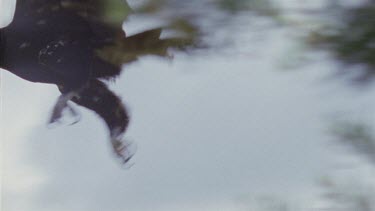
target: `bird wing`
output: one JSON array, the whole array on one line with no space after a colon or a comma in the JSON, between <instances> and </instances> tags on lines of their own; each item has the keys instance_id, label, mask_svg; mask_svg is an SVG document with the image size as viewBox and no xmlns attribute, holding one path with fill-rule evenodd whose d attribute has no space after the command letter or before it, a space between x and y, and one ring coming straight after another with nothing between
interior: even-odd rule
<instances>
[{"instance_id":1,"label":"bird wing","mask_svg":"<svg viewBox=\"0 0 375 211\"><path fill-rule=\"evenodd\" d=\"M96 49L96 54L101 60L109 63L116 66L121 67L121 65L130 63L136 61L139 57L149 55L157 56L166 58L170 58L168 51L168 49L173 48L184 51L186 49L193 46L195 42L194 38L190 37L184 37L166 38L164 39L160 37L162 30L161 28L156 28L139 33L125 38L121 37L118 37L113 40L113 42ZM94 72L95 75L95 69Z\"/></svg>"}]
</instances>

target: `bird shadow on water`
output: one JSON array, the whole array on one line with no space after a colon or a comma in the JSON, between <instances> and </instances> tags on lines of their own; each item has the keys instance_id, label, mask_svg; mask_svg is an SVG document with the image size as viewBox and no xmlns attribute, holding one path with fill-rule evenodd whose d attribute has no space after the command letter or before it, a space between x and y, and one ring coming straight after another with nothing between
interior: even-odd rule
<instances>
[{"instance_id":1,"label":"bird shadow on water","mask_svg":"<svg viewBox=\"0 0 375 211\"><path fill-rule=\"evenodd\" d=\"M129 115L125 105L117 95L108 88L107 82L115 79L121 73L123 65L137 61L141 56L150 55L171 59L168 49L172 48L184 51L196 45L196 36L192 32L194 27L187 22L182 23L185 27L178 26L176 30L184 33L189 27L189 35L165 38L161 38L161 34L164 29L172 29L178 25L174 24L150 29L127 37L122 27L123 22L132 11L126 2L114 1L83 0L79 1L65 0L19 0L12 23L0 31L0 67L29 82L55 84L61 93L53 109L48 122L48 127L53 128L58 126L70 116L71 125L78 123L81 117L76 105L84 107L96 113L105 123L109 131L109 137L114 153L127 166L135 151L135 145L123 138L129 124ZM109 6L116 9L119 15L113 17L114 12L106 11Z\"/></svg>"}]
</instances>

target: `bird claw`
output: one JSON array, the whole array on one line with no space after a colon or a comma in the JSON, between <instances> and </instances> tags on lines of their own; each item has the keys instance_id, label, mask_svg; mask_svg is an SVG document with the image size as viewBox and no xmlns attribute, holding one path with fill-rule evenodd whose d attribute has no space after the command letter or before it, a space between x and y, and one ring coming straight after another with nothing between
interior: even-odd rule
<instances>
[{"instance_id":1,"label":"bird claw","mask_svg":"<svg viewBox=\"0 0 375 211\"><path fill-rule=\"evenodd\" d=\"M68 101L72 99L75 95L76 94L72 92L70 93L61 95L55 105L53 109L52 114L48 122L49 125L52 125L56 123L60 123L62 118L63 111L67 108L70 112L71 114L74 118L73 122L68 125L73 125L80 121L81 117L81 116L78 111L74 109L71 105L68 104Z\"/></svg>"},{"instance_id":2,"label":"bird claw","mask_svg":"<svg viewBox=\"0 0 375 211\"><path fill-rule=\"evenodd\" d=\"M52 124L60 121L60 120L62 116L62 110L65 108L60 109L59 107L58 109L56 104L53 110L52 114L48 122L48 124Z\"/></svg>"},{"instance_id":3,"label":"bird claw","mask_svg":"<svg viewBox=\"0 0 375 211\"><path fill-rule=\"evenodd\" d=\"M70 113L71 118L67 118L67 120L67 121L71 123L67 123L67 125L73 125L77 123L81 120L81 114L71 106L70 105L66 105L63 109L63 110L68 109L68 110ZM66 119L64 118L63 117L63 111L55 111L55 108L54 111L53 111L49 121L48 120L48 125L54 125L63 123Z\"/></svg>"},{"instance_id":4,"label":"bird claw","mask_svg":"<svg viewBox=\"0 0 375 211\"><path fill-rule=\"evenodd\" d=\"M73 125L77 123L81 120L81 115L78 110L75 110L73 106L72 108L72 106L68 104L67 108L68 108L71 114L74 119L69 125Z\"/></svg>"},{"instance_id":5,"label":"bird claw","mask_svg":"<svg viewBox=\"0 0 375 211\"><path fill-rule=\"evenodd\" d=\"M119 157L121 160L122 164L128 168L129 168L135 163L128 163L133 156L134 156L136 149L136 145L133 145L135 144L131 142L127 142L116 139L115 139L113 140L112 141L112 145L115 153L117 157Z\"/></svg>"}]
</instances>

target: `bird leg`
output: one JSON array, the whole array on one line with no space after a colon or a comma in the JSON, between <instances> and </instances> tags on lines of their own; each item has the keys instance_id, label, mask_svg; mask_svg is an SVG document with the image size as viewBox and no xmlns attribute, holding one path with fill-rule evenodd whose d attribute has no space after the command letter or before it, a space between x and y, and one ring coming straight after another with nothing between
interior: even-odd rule
<instances>
[{"instance_id":1,"label":"bird leg","mask_svg":"<svg viewBox=\"0 0 375 211\"><path fill-rule=\"evenodd\" d=\"M77 93L73 91L67 93L65 93L59 96L59 97L53 109L51 117L49 121L49 124L55 123L61 119L62 113L65 108L68 108L72 115L75 116L79 115L79 113L68 104L68 101L77 96ZM77 122L78 122L79 118L77 118L77 119L73 124Z\"/></svg>"}]
</instances>

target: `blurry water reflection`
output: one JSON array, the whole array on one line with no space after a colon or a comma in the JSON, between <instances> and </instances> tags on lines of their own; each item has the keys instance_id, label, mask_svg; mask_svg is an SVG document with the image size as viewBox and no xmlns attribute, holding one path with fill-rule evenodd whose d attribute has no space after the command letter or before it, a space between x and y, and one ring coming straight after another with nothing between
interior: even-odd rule
<instances>
[{"instance_id":1,"label":"blurry water reflection","mask_svg":"<svg viewBox=\"0 0 375 211\"><path fill-rule=\"evenodd\" d=\"M4 116L1 128L5 128L4 189L4 207L6 211L21 210L94 210L133 211L160 210L254 210L373 210L374 165L370 161L374 160L373 115L374 111L373 86L358 91L339 80L320 80L332 73L331 69L349 70L359 75L360 83L373 78L373 34L372 19L373 1L346 6L340 1L330 2L327 8L313 7L300 10L301 2L284 0L275 1L253 0L224 0L194 1L165 0L136 2L137 7L131 8L125 1L113 0L18 0L17 12L13 24L1 31L1 67L5 69ZM137 164L129 171L123 171L104 153L102 140L107 138L100 129L100 121L84 109L74 107L74 103L97 113L103 120L108 129L112 146L123 162L127 162L133 154L123 136L134 139L142 148L136 158ZM84 118L72 127L60 127L55 130L46 130L42 119L50 107L54 108L49 123L57 123L71 117L75 123L82 112ZM351 146L358 154L332 150L332 136L341 143ZM54 107L46 97L54 97L60 94L49 85L30 83L18 79L9 72L29 81L58 85L61 96ZM367 117L361 122L349 117L347 121L341 121L349 112ZM326 113L334 116L334 125L327 134ZM332 58L321 51L312 53L309 44L332 52ZM321 179L318 186L312 182L328 171L328 176ZM305 1L315 5L325 5L323 1ZM133 29L129 21L133 18L139 18ZM166 59L174 59L174 64L164 63ZM129 112L133 116L129 126ZM327 24L338 24L327 28Z\"/></svg>"}]
</instances>

